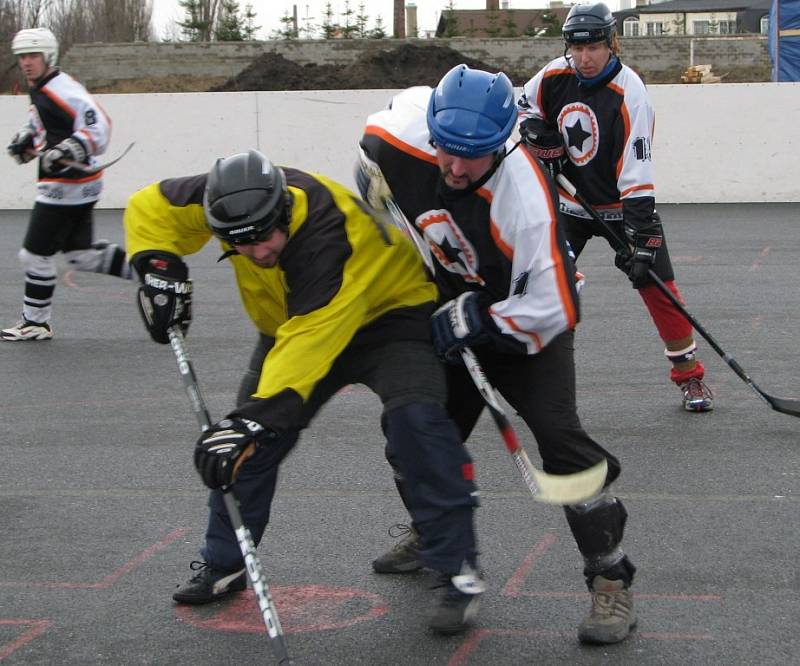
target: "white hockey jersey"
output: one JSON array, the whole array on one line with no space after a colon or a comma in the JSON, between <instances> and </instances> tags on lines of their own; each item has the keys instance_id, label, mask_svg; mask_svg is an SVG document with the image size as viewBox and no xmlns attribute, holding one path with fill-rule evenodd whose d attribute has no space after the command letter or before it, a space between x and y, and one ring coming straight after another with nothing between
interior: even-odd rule
<instances>
[{"instance_id":1,"label":"white hockey jersey","mask_svg":"<svg viewBox=\"0 0 800 666\"><path fill-rule=\"evenodd\" d=\"M556 192L551 181L545 177L541 166L523 150L512 150L513 142L508 143L509 154L483 186L470 193L452 191L444 185L427 129L426 108L432 90L426 86L409 89L395 96L389 108L370 116L361 143L365 153L379 165L400 208L422 234L436 260L435 278L443 302L469 290L484 291L490 304L489 312L497 331L492 333L492 345L509 352L535 354L560 333L575 326L579 318L578 300L574 282L574 271L558 219Z\"/></svg>"},{"instance_id":2,"label":"white hockey jersey","mask_svg":"<svg viewBox=\"0 0 800 666\"><path fill-rule=\"evenodd\" d=\"M34 146L38 152L43 152L71 136L85 147L87 156L86 163L93 166L96 162L93 156L105 153L110 139L111 119L82 85L65 73L55 70L30 90L31 103L28 123L35 133ZM45 174L39 167L36 202L58 205L75 205L97 201L102 191L102 171L88 176L77 169L69 169L53 174Z\"/></svg>"},{"instance_id":3,"label":"white hockey jersey","mask_svg":"<svg viewBox=\"0 0 800 666\"><path fill-rule=\"evenodd\" d=\"M654 114L644 83L633 70L619 62L606 79L590 87L580 84L575 71L564 56L552 61L525 84L518 105L521 121L530 116L541 116L559 130L562 135L569 160L564 168L564 174L603 217L610 221L626 218L631 224L648 223L654 207L655 192L651 154L651 145L654 128ZM563 212L579 217L590 217L570 195L561 190L560 205Z\"/></svg>"}]
</instances>

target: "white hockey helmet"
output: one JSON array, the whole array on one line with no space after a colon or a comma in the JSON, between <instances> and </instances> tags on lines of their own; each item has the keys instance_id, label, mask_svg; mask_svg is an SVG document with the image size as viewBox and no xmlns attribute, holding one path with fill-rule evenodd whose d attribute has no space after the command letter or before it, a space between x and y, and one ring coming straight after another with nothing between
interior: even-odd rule
<instances>
[{"instance_id":1,"label":"white hockey helmet","mask_svg":"<svg viewBox=\"0 0 800 666\"><path fill-rule=\"evenodd\" d=\"M56 65L58 56L58 42L54 34L48 28L31 28L18 31L12 41L12 51L16 56L29 53L43 53L46 64L51 67Z\"/></svg>"}]
</instances>

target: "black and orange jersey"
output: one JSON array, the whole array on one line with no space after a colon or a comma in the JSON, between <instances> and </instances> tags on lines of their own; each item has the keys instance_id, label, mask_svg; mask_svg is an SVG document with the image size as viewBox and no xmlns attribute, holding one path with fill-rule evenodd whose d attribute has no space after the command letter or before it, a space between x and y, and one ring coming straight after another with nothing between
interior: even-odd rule
<instances>
[{"instance_id":1,"label":"black and orange jersey","mask_svg":"<svg viewBox=\"0 0 800 666\"><path fill-rule=\"evenodd\" d=\"M423 236L435 261L435 279L443 300L449 300L468 290L480 290L490 298L489 314L500 335L493 337L493 345L513 353L536 354L560 333L575 326L579 318L578 301L573 278L574 272L558 220L556 193L540 164L523 150L512 150L514 144L508 143L509 153L489 179L472 193L448 192L443 183L434 148L430 144L425 111L432 90L426 86L406 90L393 97L391 107L369 116L361 144L366 154L378 164L400 209Z\"/></svg>"},{"instance_id":2,"label":"black and orange jersey","mask_svg":"<svg viewBox=\"0 0 800 666\"><path fill-rule=\"evenodd\" d=\"M34 133L34 147L41 152L50 149L67 138L73 138L81 143L86 151L88 164L95 164L94 156L105 152L109 143L111 130L111 120L93 96L78 82L67 74L56 69L47 75L30 90L31 103L27 124ZM97 201L102 191L102 171L88 175L72 168L56 174L46 174L39 168L37 202L59 205L77 205Z\"/></svg>"},{"instance_id":3,"label":"black and orange jersey","mask_svg":"<svg viewBox=\"0 0 800 666\"><path fill-rule=\"evenodd\" d=\"M261 268L243 256L230 255L243 306L259 331L277 340L264 361L264 368L253 400L236 410L278 431L297 427L301 409L318 382L327 375L334 361L363 328L396 339L430 339L428 317L408 317L403 314L419 306L431 306L437 297L436 286L428 279L421 259L411 243L399 230L376 219L371 211L348 189L320 175L284 167L292 203L288 241L275 268ZM158 250L184 256L200 251L212 237L202 205L206 175L164 180L146 187L130 197L124 216L127 250L131 257L143 251ZM236 249L221 241L223 252Z\"/></svg>"},{"instance_id":4,"label":"black and orange jersey","mask_svg":"<svg viewBox=\"0 0 800 666\"><path fill-rule=\"evenodd\" d=\"M552 61L526 83L518 103L521 119L538 115L553 124L561 132L569 159L564 168L564 173L593 207L607 220L620 220L624 216L631 224L648 221L653 210L655 193L651 153L654 124L654 113L644 83L632 69L619 62L606 78L592 86L581 85L568 57L561 57ZM590 217L577 202L565 192L560 191L560 203L562 212L585 218Z\"/></svg>"}]
</instances>

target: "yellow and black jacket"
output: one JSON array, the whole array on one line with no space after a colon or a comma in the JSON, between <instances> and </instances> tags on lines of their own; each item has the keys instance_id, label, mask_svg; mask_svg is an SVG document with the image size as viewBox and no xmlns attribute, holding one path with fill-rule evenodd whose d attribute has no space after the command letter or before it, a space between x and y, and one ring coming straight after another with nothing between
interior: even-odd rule
<instances>
[{"instance_id":1,"label":"yellow and black jacket","mask_svg":"<svg viewBox=\"0 0 800 666\"><path fill-rule=\"evenodd\" d=\"M437 298L436 288L427 278L421 259L413 246L396 227L379 222L356 196L344 187L319 175L284 167L292 202L289 239L276 268L262 269L243 256L230 256L244 308L259 331L277 340L268 355L252 402L237 410L280 432L298 427L301 410L317 383L328 374L333 363L359 331L369 327L370 333L395 339L429 339L428 317L406 316L422 305L426 311ZM206 174L155 182L131 196L125 214L126 246L130 257L144 251L158 250L184 256L199 252L212 237L204 215L202 203ZM221 243L224 252L233 249L229 244Z\"/></svg>"}]
</instances>

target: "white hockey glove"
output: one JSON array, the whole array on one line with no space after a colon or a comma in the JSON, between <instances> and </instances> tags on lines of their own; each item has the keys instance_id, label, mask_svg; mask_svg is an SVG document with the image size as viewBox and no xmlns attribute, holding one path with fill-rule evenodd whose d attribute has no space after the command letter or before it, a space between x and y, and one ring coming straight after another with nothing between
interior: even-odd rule
<instances>
[{"instance_id":1,"label":"white hockey glove","mask_svg":"<svg viewBox=\"0 0 800 666\"><path fill-rule=\"evenodd\" d=\"M382 210L386 208L386 200L394 198L391 191L378 164L366 155L363 148L359 145L359 161L356 166L355 173L355 179L362 198L376 210Z\"/></svg>"},{"instance_id":2,"label":"white hockey glove","mask_svg":"<svg viewBox=\"0 0 800 666\"><path fill-rule=\"evenodd\" d=\"M52 148L46 151L42 156L41 166L45 173L50 174L67 169L68 167L58 163L64 159L83 163L86 158L87 154L85 149L81 142L73 138L67 138Z\"/></svg>"},{"instance_id":3,"label":"white hockey glove","mask_svg":"<svg viewBox=\"0 0 800 666\"><path fill-rule=\"evenodd\" d=\"M26 126L16 133L7 147L8 154L19 164L23 164L31 161L37 156L34 147L34 132L31 128Z\"/></svg>"}]
</instances>

